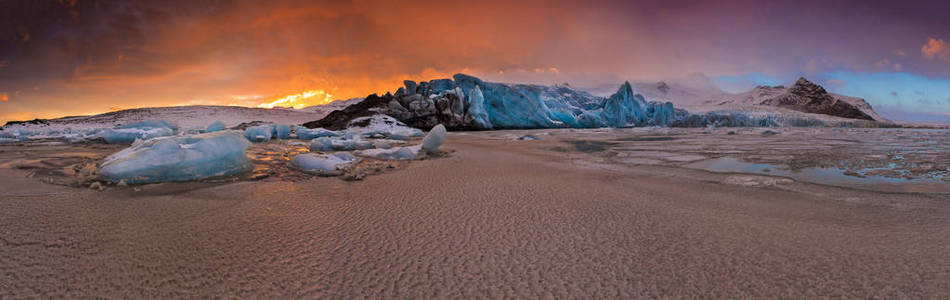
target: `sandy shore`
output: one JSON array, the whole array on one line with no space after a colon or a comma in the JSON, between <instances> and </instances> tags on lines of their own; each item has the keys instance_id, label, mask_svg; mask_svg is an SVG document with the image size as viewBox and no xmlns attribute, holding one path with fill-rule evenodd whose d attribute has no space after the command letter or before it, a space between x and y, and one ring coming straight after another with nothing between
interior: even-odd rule
<instances>
[{"instance_id":1,"label":"sandy shore","mask_svg":"<svg viewBox=\"0 0 950 300\"><path fill-rule=\"evenodd\" d=\"M804 183L756 175L722 174L662 165L622 165L585 151L549 151L555 141L506 142L467 134L450 136L448 157L414 162L403 169L352 182L327 177L293 181L271 178L259 182L170 184L108 189L103 192L42 183L22 170L0 169L0 298L41 297L194 297L227 296L262 298L279 296L352 298L573 297L616 298L669 297L743 298L755 297L950 298L950 197L945 194L876 192Z\"/></svg>"}]
</instances>

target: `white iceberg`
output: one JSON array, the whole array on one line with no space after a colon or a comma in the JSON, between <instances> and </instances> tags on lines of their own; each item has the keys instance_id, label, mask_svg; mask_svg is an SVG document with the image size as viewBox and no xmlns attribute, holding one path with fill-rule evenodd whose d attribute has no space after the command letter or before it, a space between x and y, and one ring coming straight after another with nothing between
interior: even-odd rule
<instances>
[{"instance_id":1,"label":"white iceberg","mask_svg":"<svg viewBox=\"0 0 950 300\"><path fill-rule=\"evenodd\" d=\"M320 138L313 139L309 148L312 151L320 151L324 152L331 151L343 151L369 149L375 148L375 143L371 141L365 140L358 138L349 139L341 138L320 137Z\"/></svg>"},{"instance_id":2,"label":"white iceberg","mask_svg":"<svg viewBox=\"0 0 950 300\"><path fill-rule=\"evenodd\" d=\"M113 182L142 183L185 181L238 174L253 169L246 154L246 149L250 144L240 133L233 131L221 131L196 135L157 138L143 141L108 157L103 161L100 171L102 177Z\"/></svg>"},{"instance_id":3,"label":"white iceberg","mask_svg":"<svg viewBox=\"0 0 950 300\"><path fill-rule=\"evenodd\" d=\"M393 147L389 149L373 149L358 151L357 155L387 160L412 160L417 158L422 149L422 145L414 145L416 146Z\"/></svg>"},{"instance_id":4,"label":"white iceberg","mask_svg":"<svg viewBox=\"0 0 950 300\"><path fill-rule=\"evenodd\" d=\"M341 175L344 167L349 164L354 163L360 160L351 154L346 152L337 152L339 153L327 154L306 153L294 156L291 160L294 166L306 172L322 175Z\"/></svg>"},{"instance_id":5,"label":"white iceberg","mask_svg":"<svg viewBox=\"0 0 950 300\"><path fill-rule=\"evenodd\" d=\"M447 132L445 127L441 123L432 128L428 134L423 138L422 148L426 153L430 155L434 155L438 153L438 149L446 140L447 136Z\"/></svg>"},{"instance_id":6,"label":"white iceberg","mask_svg":"<svg viewBox=\"0 0 950 300\"><path fill-rule=\"evenodd\" d=\"M407 140L413 137L420 137L424 135L423 131L416 128L410 127L403 123L388 115L377 114L372 116L356 118L349 122L346 131L347 135L357 135L367 137L380 137L399 140Z\"/></svg>"}]
</instances>

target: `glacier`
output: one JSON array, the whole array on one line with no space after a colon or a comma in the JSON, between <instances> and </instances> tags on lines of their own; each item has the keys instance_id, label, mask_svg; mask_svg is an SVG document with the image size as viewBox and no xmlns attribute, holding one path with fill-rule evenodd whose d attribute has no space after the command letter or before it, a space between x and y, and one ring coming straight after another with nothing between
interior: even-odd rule
<instances>
[{"instance_id":1,"label":"glacier","mask_svg":"<svg viewBox=\"0 0 950 300\"><path fill-rule=\"evenodd\" d=\"M161 137L143 141L107 157L101 165L99 172L102 177L112 182L124 181L131 184L177 181L186 181L238 174L252 169L252 165L247 157L246 150L250 143L237 131L220 131L218 132L183 136Z\"/></svg>"},{"instance_id":2,"label":"glacier","mask_svg":"<svg viewBox=\"0 0 950 300\"><path fill-rule=\"evenodd\" d=\"M386 115L413 128L430 129L441 123L450 130L537 129L541 128L664 127L771 127L775 126L816 127L834 126L843 127L890 127L886 124L868 120L850 119L800 113L793 110L773 111L762 105L745 109L722 109L692 114L668 101L650 101L641 94L635 93L632 85L626 81L612 94L606 97L596 96L565 84L552 86L490 82L465 74L456 74L451 78L418 82L408 80L393 93L369 95L361 102L330 113L325 118L302 124L309 128L345 128L357 120L364 120L373 114Z\"/></svg>"},{"instance_id":3,"label":"glacier","mask_svg":"<svg viewBox=\"0 0 950 300\"><path fill-rule=\"evenodd\" d=\"M402 123L415 128L430 129L442 123L447 129L464 130L559 128L631 127L638 126L669 126L689 115L685 110L675 109L670 102L647 101L643 96L634 93L629 82L625 83L610 97L601 97L563 85L551 86L487 82L470 75L457 74L451 79L439 79L418 83L408 80L393 94L368 96L363 102L329 114L326 118L304 124L307 128L326 127L353 127L367 122L370 127ZM370 110L386 116L366 116ZM389 133L396 137L403 137L401 133ZM421 136L421 132L413 132L411 136ZM333 124L344 120L348 124ZM392 120L384 119L391 116Z\"/></svg>"}]
</instances>

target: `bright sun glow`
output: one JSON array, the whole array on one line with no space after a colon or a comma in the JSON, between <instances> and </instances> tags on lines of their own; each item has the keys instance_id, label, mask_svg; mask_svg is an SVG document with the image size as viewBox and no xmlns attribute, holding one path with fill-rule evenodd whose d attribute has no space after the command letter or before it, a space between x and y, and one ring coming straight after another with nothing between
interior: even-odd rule
<instances>
[{"instance_id":1,"label":"bright sun glow","mask_svg":"<svg viewBox=\"0 0 950 300\"><path fill-rule=\"evenodd\" d=\"M260 104L256 107L263 108L286 107L291 107L295 109L299 109L310 106L321 105L327 104L333 101L332 99L332 95L322 90L309 90L299 93L290 95L268 102Z\"/></svg>"}]
</instances>

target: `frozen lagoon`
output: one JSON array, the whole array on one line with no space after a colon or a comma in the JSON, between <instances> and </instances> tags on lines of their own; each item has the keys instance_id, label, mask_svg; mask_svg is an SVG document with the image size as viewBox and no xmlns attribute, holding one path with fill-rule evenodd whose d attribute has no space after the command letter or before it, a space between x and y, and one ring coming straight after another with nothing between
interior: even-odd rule
<instances>
[{"instance_id":1,"label":"frozen lagoon","mask_svg":"<svg viewBox=\"0 0 950 300\"><path fill-rule=\"evenodd\" d=\"M888 192L927 192L950 193L950 130L809 128L654 128L620 129L566 129L453 132L448 134L453 140L491 142L499 148L526 149L560 157L582 165L600 165L607 169L643 166L655 166L699 169L713 172L760 175L811 183ZM45 177L47 181L76 186L89 178L81 175L86 164L93 164L124 147L87 143L71 144L55 141L29 141L0 145L0 166L24 169ZM276 140L253 144L246 150L254 170L228 178L214 178L209 181L253 180L270 177L294 180L308 177L288 164L295 155L311 152L324 153L337 152L315 150L307 140ZM365 156L361 165L372 165L360 170L376 173L397 168L409 163ZM421 139L417 138L412 141L366 139L367 143L381 140L395 148L421 144Z\"/></svg>"}]
</instances>

